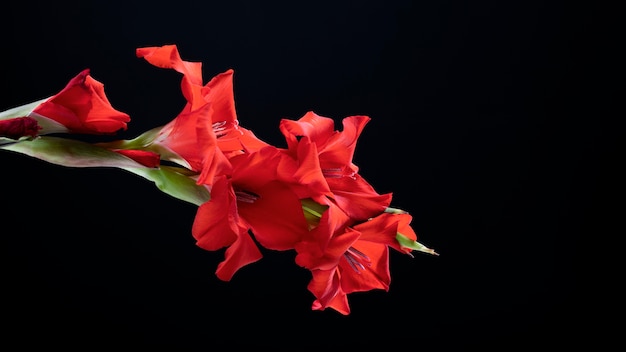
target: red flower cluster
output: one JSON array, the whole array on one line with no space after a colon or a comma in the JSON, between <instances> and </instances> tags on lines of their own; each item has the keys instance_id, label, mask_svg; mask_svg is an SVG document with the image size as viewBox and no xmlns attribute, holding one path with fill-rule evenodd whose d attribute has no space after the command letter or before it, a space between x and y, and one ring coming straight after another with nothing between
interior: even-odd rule
<instances>
[{"instance_id":1,"label":"red flower cluster","mask_svg":"<svg viewBox=\"0 0 626 352\"><path fill-rule=\"evenodd\" d=\"M273 146L256 137L253 132L239 125L233 96L233 70L228 70L203 83L201 63L182 60L175 45L137 48L136 55L157 67L174 70L182 74L181 90L187 102L180 113L166 125L147 132L137 140L99 144L149 168L159 168L162 160L178 164L195 183L209 190L210 199L199 205L192 228L192 234L201 248L211 251L225 249L225 259L217 266L216 275L227 282L240 268L263 258L259 246L277 251L294 250L296 264L309 270L313 276L307 288L315 297L312 308L316 310L331 308L343 314L349 314L348 293L377 289L388 290L390 282L389 261L390 249L410 255L413 250L437 254L419 243L410 225L412 218L408 213L390 207L392 194L379 194L360 174L353 160L357 140L370 118L366 116L350 116L343 119L343 130L336 130L333 119L308 112L298 120L281 119L279 127L286 141L286 149ZM102 85L89 76L86 69L70 82L63 91L35 107L28 116L44 124L44 128L21 128L22 136L16 135L17 122L5 122L5 135L14 139L55 132L109 134L125 128L129 117L113 108L105 96Z\"/></svg>"}]
</instances>

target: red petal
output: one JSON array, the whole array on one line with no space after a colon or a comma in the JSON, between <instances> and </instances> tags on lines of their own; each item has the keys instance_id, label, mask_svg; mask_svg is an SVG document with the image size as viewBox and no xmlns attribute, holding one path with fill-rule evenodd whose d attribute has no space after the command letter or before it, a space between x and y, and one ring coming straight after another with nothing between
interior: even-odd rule
<instances>
[{"instance_id":1,"label":"red petal","mask_svg":"<svg viewBox=\"0 0 626 352\"><path fill-rule=\"evenodd\" d=\"M229 282L237 270L246 265L257 261L261 259L262 255L258 248L249 235L247 234L240 234L237 239L225 252L225 260L220 263L216 271L216 274L219 279Z\"/></svg>"},{"instance_id":2,"label":"red petal","mask_svg":"<svg viewBox=\"0 0 626 352\"><path fill-rule=\"evenodd\" d=\"M309 138L305 137L300 140L297 151L298 164L298 168L293 174L301 186L297 188L300 198L311 198L316 201L321 203L325 197L332 197L333 195L325 178L320 167L316 145L310 142Z\"/></svg>"},{"instance_id":3,"label":"red petal","mask_svg":"<svg viewBox=\"0 0 626 352\"><path fill-rule=\"evenodd\" d=\"M295 244L308 232L308 225L304 216L301 203L298 197L285 185L276 181L272 181L260 188L255 189L253 192L259 195L258 199L252 203L238 202L239 215L244 218L250 226L253 233L260 244L269 249L278 250L282 250L293 249Z\"/></svg>"},{"instance_id":4,"label":"red petal","mask_svg":"<svg viewBox=\"0 0 626 352\"><path fill-rule=\"evenodd\" d=\"M311 111L309 111L302 117L296 121L286 119L280 120L279 128L287 140L290 151L291 150L295 153L298 137L305 136L319 145L324 144L331 137L334 132L334 120L329 118L318 115Z\"/></svg>"},{"instance_id":5,"label":"red petal","mask_svg":"<svg viewBox=\"0 0 626 352\"><path fill-rule=\"evenodd\" d=\"M316 298L312 306L312 310L323 310L329 307L334 309L342 314L346 315L350 313L350 309L348 303L346 294L342 291L340 281L339 273L334 269L332 270L315 270L311 271L313 277L307 287L309 290Z\"/></svg>"},{"instance_id":6,"label":"red petal","mask_svg":"<svg viewBox=\"0 0 626 352\"><path fill-rule=\"evenodd\" d=\"M392 194L378 194L367 181L357 174L351 177L327 178L328 185L333 193L334 200L349 216L358 221L363 221L381 213L390 205L392 198Z\"/></svg>"},{"instance_id":7,"label":"red petal","mask_svg":"<svg viewBox=\"0 0 626 352\"><path fill-rule=\"evenodd\" d=\"M362 233L361 240L366 241L384 244L402 252L407 252L407 250L400 247L396 239L396 234L399 232L405 236L413 240L417 240L417 237L410 225L413 217L409 214L398 214L382 213L382 214L353 227Z\"/></svg>"},{"instance_id":8,"label":"red petal","mask_svg":"<svg viewBox=\"0 0 626 352\"><path fill-rule=\"evenodd\" d=\"M136 49L136 56L139 58L143 58L153 65L162 68L173 69L182 74L185 75L191 84L199 85L203 84L202 79L201 62L195 62L183 61L180 56L176 45L166 45L158 47L146 47Z\"/></svg>"},{"instance_id":9,"label":"red petal","mask_svg":"<svg viewBox=\"0 0 626 352\"><path fill-rule=\"evenodd\" d=\"M224 121L234 123L235 123L237 119L235 110L235 106L233 88L233 70L230 69L215 76L207 83L208 92L204 94L207 101L211 102L213 113L212 123Z\"/></svg>"},{"instance_id":10,"label":"red petal","mask_svg":"<svg viewBox=\"0 0 626 352\"><path fill-rule=\"evenodd\" d=\"M240 232L240 224L234 194L230 185L226 177L221 177L215 182L211 191L211 199L198 208L192 227L192 235L196 240L199 247L210 251L219 249L230 245L235 242Z\"/></svg>"},{"instance_id":11,"label":"red petal","mask_svg":"<svg viewBox=\"0 0 626 352\"><path fill-rule=\"evenodd\" d=\"M155 168L159 166L160 162L160 155L151 151L119 149L114 152L116 152L130 158L139 163L147 167L151 168Z\"/></svg>"},{"instance_id":12,"label":"red petal","mask_svg":"<svg viewBox=\"0 0 626 352\"><path fill-rule=\"evenodd\" d=\"M364 127L371 119L366 116L351 116L343 119L343 131L335 133L330 139L321 144L317 140L313 140L317 143L320 154L320 162L322 169L345 168L351 165L357 141Z\"/></svg>"}]
</instances>

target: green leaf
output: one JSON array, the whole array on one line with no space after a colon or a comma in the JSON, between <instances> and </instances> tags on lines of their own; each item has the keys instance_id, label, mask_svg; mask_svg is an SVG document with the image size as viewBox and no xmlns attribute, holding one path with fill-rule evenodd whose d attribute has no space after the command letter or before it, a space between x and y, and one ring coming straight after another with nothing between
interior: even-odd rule
<instances>
[{"instance_id":1,"label":"green leaf","mask_svg":"<svg viewBox=\"0 0 626 352\"><path fill-rule=\"evenodd\" d=\"M200 205L211 198L208 189L202 185L197 185L195 180L185 173L189 170L163 166L156 168L148 168L127 157L113 151L86 142L50 136L41 136L31 140L25 140L9 144L0 145L0 149L8 150L26 155L55 164L70 167L109 167L123 169L145 178L155 183L159 190L174 197L193 204Z\"/></svg>"},{"instance_id":2,"label":"green leaf","mask_svg":"<svg viewBox=\"0 0 626 352\"><path fill-rule=\"evenodd\" d=\"M144 166L127 157L107 149L95 146L85 142L64 138L49 136L42 136L29 140L24 140L14 143L0 146L0 148L23 154L55 164L70 167L144 167Z\"/></svg>"},{"instance_id":3,"label":"green leaf","mask_svg":"<svg viewBox=\"0 0 626 352\"><path fill-rule=\"evenodd\" d=\"M434 250L427 247L420 243L409 238L398 232L396 235L396 238L398 242L401 246L422 252L438 256L439 254L434 251Z\"/></svg>"}]
</instances>

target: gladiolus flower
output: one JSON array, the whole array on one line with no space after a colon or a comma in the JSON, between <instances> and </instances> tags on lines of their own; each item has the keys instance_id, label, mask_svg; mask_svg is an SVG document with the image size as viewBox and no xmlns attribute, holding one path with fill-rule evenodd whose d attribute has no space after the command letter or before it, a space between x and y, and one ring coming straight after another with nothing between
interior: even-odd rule
<instances>
[{"instance_id":1,"label":"gladiolus flower","mask_svg":"<svg viewBox=\"0 0 626 352\"><path fill-rule=\"evenodd\" d=\"M199 247L210 250L228 247L225 260L221 263L216 273L220 279L228 281L236 271L244 265L260 259L261 255L256 245L251 238L249 232L253 234L255 239L265 248L276 250L292 249L308 231L308 226L299 196L292 187L296 185L293 176L298 167L296 162L277 148L269 146L258 151L234 156L230 160L233 166L232 178L221 176L217 178L213 186L210 200L199 207L192 229L192 233Z\"/></svg>"},{"instance_id":2,"label":"gladiolus flower","mask_svg":"<svg viewBox=\"0 0 626 352\"><path fill-rule=\"evenodd\" d=\"M175 45L136 48L136 56L157 67L174 70L182 74L181 91L186 101L181 111L166 124L143 132L133 139L93 143L45 134L59 133L78 134L110 134L127 129L128 115L113 108L104 92L104 85L92 78L87 70L80 72L56 95L8 110L0 112L0 149L22 154L67 167L111 167L125 170L154 182L160 191L197 206L191 232L197 246L210 251L225 249L224 258L218 265L215 274L220 280L229 281L239 269L263 258L262 249L282 251L295 250L295 263L312 273L307 287L314 297L312 310L332 309L344 315L350 314L348 294L372 290L389 290L391 280L389 264L390 249L410 256L416 251L439 255L417 241L417 235L411 226L412 217L405 211L389 207L393 194L379 194L361 175L353 160L357 141L370 117L358 115L343 118L343 130L335 130L334 120L309 111L297 121L281 119L279 128L287 143L287 148L278 148L259 139L249 130L240 126L235 107L232 68L203 83L201 62L183 61Z\"/></svg>"},{"instance_id":3,"label":"gladiolus flower","mask_svg":"<svg viewBox=\"0 0 626 352\"><path fill-rule=\"evenodd\" d=\"M216 76L203 86L203 82L200 62L191 62L182 60L175 45L167 45L159 47L145 47L136 49L137 56L158 67L173 69L184 75L181 84L182 92L187 102L185 107L175 119L161 128L156 137L151 143L153 147L160 148L159 152L168 159L200 173L197 182L210 186L216 176L231 172L226 157L243 151L251 152L268 145L256 137L252 132L239 126L235 109L232 81L233 70L229 70Z\"/></svg>"},{"instance_id":4,"label":"gladiolus flower","mask_svg":"<svg viewBox=\"0 0 626 352\"><path fill-rule=\"evenodd\" d=\"M312 279L307 287L316 298L311 309L320 310L330 307L343 314L347 315L350 311L347 295L354 292L378 289L388 291L391 279L389 269L389 247L409 255L412 249L402 246L396 239L399 233L410 242L418 239L410 225L412 217L408 213L400 214L383 213L369 220L349 226L351 218L336 206L331 206L321 217L319 226L313 229L295 248L297 252L296 263L312 272Z\"/></svg>"},{"instance_id":5,"label":"gladiolus flower","mask_svg":"<svg viewBox=\"0 0 626 352\"><path fill-rule=\"evenodd\" d=\"M391 204L392 194L378 194L370 184L358 174L359 168L352 162L357 140L364 127L371 119L366 116L351 116L343 119L343 131L335 131L333 119L320 116L311 111L296 121L285 119L281 120L279 128L287 140L289 153L293 156L298 158L308 153L301 150L303 143L308 143L307 139L315 145L319 160L319 166L325 178L328 188L332 193L331 197L343 211L355 220L363 221L384 211Z\"/></svg>"}]
</instances>

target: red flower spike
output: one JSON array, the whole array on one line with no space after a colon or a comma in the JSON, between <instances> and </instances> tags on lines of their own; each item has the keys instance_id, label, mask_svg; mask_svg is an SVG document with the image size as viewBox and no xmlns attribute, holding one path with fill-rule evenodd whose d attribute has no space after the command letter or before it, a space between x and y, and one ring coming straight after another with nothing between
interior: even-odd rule
<instances>
[{"instance_id":1,"label":"red flower spike","mask_svg":"<svg viewBox=\"0 0 626 352\"><path fill-rule=\"evenodd\" d=\"M130 119L129 115L113 108L104 91L104 85L90 76L90 69L85 69L71 80L64 89L35 108L29 115L34 118L45 118L55 121L68 129L62 132L88 134L113 134L121 130L126 130Z\"/></svg>"}]
</instances>

